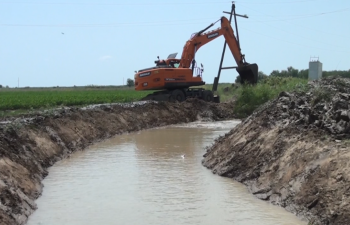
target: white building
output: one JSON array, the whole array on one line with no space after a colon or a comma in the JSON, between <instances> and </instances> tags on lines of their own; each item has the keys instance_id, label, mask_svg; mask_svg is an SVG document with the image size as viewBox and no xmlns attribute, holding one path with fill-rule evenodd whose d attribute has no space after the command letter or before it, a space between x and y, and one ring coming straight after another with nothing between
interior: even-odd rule
<instances>
[{"instance_id":1,"label":"white building","mask_svg":"<svg viewBox=\"0 0 350 225\"><path fill-rule=\"evenodd\" d=\"M318 57L316 58L310 58L309 66L308 77L309 80L317 80L322 78L322 64L319 60Z\"/></svg>"}]
</instances>

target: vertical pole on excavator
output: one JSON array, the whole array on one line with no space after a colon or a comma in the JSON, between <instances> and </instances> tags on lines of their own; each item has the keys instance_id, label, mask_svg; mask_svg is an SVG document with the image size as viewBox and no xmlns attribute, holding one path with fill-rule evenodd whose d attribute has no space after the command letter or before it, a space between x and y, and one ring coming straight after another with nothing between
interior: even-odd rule
<instances>
[{"instance_id":1,"label":"vertical pole on excavator","mask_svg":"<svg viewBox=\"0 0 350 225\"><path fill-rule=\"evenodd\" d=\"M237 21L235 9L235 5L233 3L232 10L233 10L235 23L236 33L238 45L239 50L241 51L239 37L238 30Z\"/></svg>"},{"instance_id":2,"label":"vertical pole on excavator","mask_svg":"<svg viewBox=\"0 0 350 225\"><path fill-rule=\"evenodd\" d=\"M197 49L197 44L195 44L194 54L192 62L192 76L194 73L194 69L196 61L195 60L195 56Z\"/></svg>"},{"instance_id":3,"label":"vertical pole on excavator","mask_svg":"<svg viewBox=\"0 0 350 225\"><path fill-rule=\"evenodd\" d=\"M226 48L226 40L224 43L223 50L222 54L219 68L217 77L214 78L214 82L212 90L213 93L217 91L218 82L220 77L222 66L223 61ZM230 16L229 21L231 25L232 18L233 12L234 14L235 15L235 10L235 5L236 4L232 3L231 13ZM236 21L236 17L235 17L235 21ZM217 98L219 98L218 96ZM219 102L219 99L218 100Z\"/></svg>"}]
</instances>

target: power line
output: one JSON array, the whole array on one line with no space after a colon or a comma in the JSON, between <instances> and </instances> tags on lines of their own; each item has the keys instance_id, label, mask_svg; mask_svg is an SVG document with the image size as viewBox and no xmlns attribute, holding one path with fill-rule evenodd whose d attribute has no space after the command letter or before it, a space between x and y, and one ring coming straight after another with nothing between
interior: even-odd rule
<instances>
[{"instance_id":1,"label":"power line","mask_svg":"<svg viewBox=\"0 0 350 225\"><path fill-rule=\"evenodd\" d=\"M213 4L227 4L232 2L230 1L226 1L220 2L213 1L209 2L162 2L132 3L102 3L104 2L96 3L76 2L77 3L71 2L66 2L68 3L62 2L12 2L0 2L0 4L16 4L43 5L105 5L112 6L110 5L121 6L134 6L155 5L192 5Z\"/></svg>"},{"instance_id":2,"label":"power line","mask_svg":"<svg viewBox=\"0 0 350 225\"><path fill-rule=\"evenodd\" d=\"M313 17L336 13L348 11L350 10L350 8L344 8L346 9L341 9L339 10L326 12L311 14L300 15L300 16L295 15L295 18L283 19L269 20L263 21L259 21L262 22L273 22L278 21L276 22L282 21L286 21L302 19ZM270 17L277 18L279 17L272 16ZM291 17L294 15L287 15ZM269 16L268 14L267 16Z\"/></svg>"},{"instance_id":3,"label":"power line","mask_svg":"<svg viewBox=\"0 0 350 225\"><path fill-rule=\"evenodd\" d=\"M322 12L307 14L303 14L287 15L271 16L266 14L256 15L252 15L255 16L265 16L263 17L267 16L276 18L277 17L297 17L314 16L326 14L338 12L345 11L349 10L350 8L344 8L346 9L341 9L334 11ZM244 5L243 7L245 7Z\"/></svg>"},{"instance_id":4,"label":"power line","mask_svg":"<svg viewBox=\"0 0 350 225\"><path fill-rule=\"evenodd\" d=\"M172 21L154 22L145 22L125 23L118 23L98 24L0 24L0 26L15 27L109 27L128 26L153 26L174 25L182 25L199 24L203 24L203 22L208 22L210 19L211 21L218 18L200 18L202 19L181 20ZM193 21L199 21L197 22L192 22Z\"/></svg>"},{"instance_id":5,"label":"power line","mask_svg":"<svg viewBox=\"0 0 350 225\"><path fill-rule=\"evenodd\" d=\"M328 51L333 51L345 53L350 53L350 52L346 51L343 51L331 49L327 49L305 45L293 42L288 41L283 39L277 38L274 36L269 36L263 33L261 33L254 31L244 28L239 28L242 29L243 29L260 35L265 36L269 38L275 39L281 41L292 44L302 46L304 47L318 49Z\"/></svg>"},{"instance_id":6,"label":"power line","mask_svg":"<svg viewBox=\"0 0 350 225\"><path fill-rule=\"evenodd\" d=\"M209 19L216 19L214 18L199 18L201 19L182 20L170 21L166 21L159 23L159 21L155 22L147 22L125 23L119 23L97 24L0 24L0 26L20 26L27 27L25 26L31 27L29 26L36 27L113 27L117 26L134 25L175 25L170 23L174 23L185 21L185 22L190 21L201 21ZM280 21L284 21L296 19L303 19L308 17L322 15L344 11L350 11L350 7L345 9L340 10L325 12L312 14L308 14L304 16L300 15L302 17L288 19L282 20L284 19L272 20L264 21L258 20L254 20L257 22L266 23L264 22ZM265 16L269 16L275 18L277 18L276 17L265 14ZM198 24L196 23L190 23L193 24ZM294 16L292 15L287 15L290 16Z\"/></svg>"},{"instance_id":7,"label":"power line","mask_svg":"<svg viewBox=\"0 0 350 225\"><path fill-rule=\"evenodd\" d=\"M331 11L323 12L319 12L311 14L295 15L288 15L278 16L274 16L267 14L263 13L260 11L255 10L251 7L243 5L246 3L243 3L242 6L256 12L261 13L260 15L265 16L271 17L274 18L279 19L279 17L296 17L300 16L302 18L314 16L318 16L323 15L336 13L340 12L349 11L350 9L350 7L339 9ZM282 20L277 20L280 21ZM268 22L267 20L266 22Z\"/></svg>"},{"instance_id":8,"label":"power line","mask_svg":"<svg viewBox=\"0 0 350 225\"><path fill-rule=\"evenodd\" d=\"M262 4L287 4L300 3L309 2L320 1L318 0L300 0L298 1L287 1L265 2L262 1L258 2L248 2L234 1L241 4L255 4L253 5Z\"/></svg>"},{"instance_id":9,"label":"power line","mask_svg":"<svg viewBox=\"0 0 350 225\"><path fill-rule=\"evenodd\" d=\"M304 36L301 36L298 32L298 34L288 31L285 30L271 25L267 23L265 23L269 21L265 21L255 20L253 18L253 21L262 23L266 24L266 25L271 27L282 31L287 33L298 37L301 38L313 41L313 42L317 42L329 45L329 46L333 46L339 48L344 48L343 46L339 46L331 44L314 39L309 38ZM325 12L320 13L312 14L312 16L322 15L332 13L348 10L350 10L350 8L345 8L347 9L342 9L333 11ZM268 16L273 17L275 16L272 16L268 15ZM283 20L277 20L280 21L285 21ZM304 16L303 18L305 18Z\"/></svg>"},{"instance_id":10,"label":"power line","mask_svg":"<svg viewBox=\"0 0 350 225\"><path fill-rule=\"evenodd\" d=\"M278 17L263 13L260 11L255 10L250 7L242 5L245 7L253 11L261 13L261 15L268 16L268 17L277 18L273 21L278 21L290 24L294 26L296 25L288 21L290 20L276 19L279 18ZM298 24L298 28L299 27L309 30L312 30L323 33L330 35L336 35L334 34L335 33L330 33L323 31L318 30L313 28L308 27ZM337 12L343 11L347 11L350 10L350 8L344 8L346 9L341 9L333 11L319 13L315 13L318 15L319 14L325 14ZM348 39L349 37L342 35L337 35L335 36L339 37L343 37ZM270 22L272 21L256 21L258 22L265 23Z\"/></svg>"},{"instance_id":11,"label":"power line","mask_svg":"<svg viewBox=\"0 0 350 225\"><path fill-rule=\"evenodd\" d=\"M196 5L203 4L227 4L233 2L231 1L225 1L219 2L215 1L205 2L158 2L136 3L102 3L104 2L96 3L76 2L77 3L71 2L20 2L16 2L10 1L12 2L0 2L0 4L32 4L53 5L113 5L124 6L129 5L133 6L140 5L183 5L198 4ZM296 1L291 1L259 2L247 2L235 1L236 3L245 4L255 4L253 5L260 4L281 4L300 3L309 2L320 1L318 0L298 0Z\"/></svg>"},{"instance_id":12,"label":"power line","mask_svg":"<svg viewBox=\"0 0 350 225\"><path fill-rule=\"evenodd\" d=\"M339 48L344 48L344 46L339 46L331 44L324 42L314 39L308 38L304 36L301 36L298 32L298 34L291 32L285 30L274 26L269 25L271 24L266 24L266 25L276 29L280 30L284 32L298 37L301 38L313 41L313 42L317 42L328 45L329 46L333 46Z\"/></svg>"}]
</instances>

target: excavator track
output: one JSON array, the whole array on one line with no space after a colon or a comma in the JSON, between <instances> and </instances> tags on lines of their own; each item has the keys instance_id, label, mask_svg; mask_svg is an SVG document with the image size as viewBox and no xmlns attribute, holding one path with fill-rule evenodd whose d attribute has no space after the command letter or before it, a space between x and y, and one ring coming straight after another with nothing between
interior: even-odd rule
<instances>
[{"instance_id":1,"label":"excavator track","mask_svg":"<svg viewBox=\"0 0 350 225\"><path fill-rule=\"evenodd\" d=\"M158 91L148 95L141 100L165 101L176 102L180 102L184 101L189 98L196 98L201 99L208 102L217 102L217 99L214 99L214 96L212 91L203 89L204 88L193 88L189 89L180 89L168 90Z\"/></svg>"}]
</instances>

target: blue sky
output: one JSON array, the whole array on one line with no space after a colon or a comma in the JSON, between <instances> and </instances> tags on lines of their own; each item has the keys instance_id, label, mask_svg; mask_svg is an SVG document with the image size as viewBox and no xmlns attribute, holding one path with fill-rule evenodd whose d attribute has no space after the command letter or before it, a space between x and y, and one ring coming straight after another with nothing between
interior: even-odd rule
<instances>
[{"instance_id":1,"label":"blue sky","mask_svg":"<svg viewBox=\"0 0 350 225\"><path fill-rule=\"evenodd\" d=\"M121 85L129 78L133 78L134 71L153 66L157 56L164 59L171 53L178 52L178 58L181 57L182 48L193 32L199 31L223 16L230 17L222 11L230 11L231 1L192 0L162 1L153 0L149 1L136 0L132 1L106 0L0 0L0 84L12 87L21 86L40 87L86 85ZM324 70L350 70L350 64L350 1L340 0L235 0L237 14L247 14L250 19L238 18L239 34L242 52L249 63L257 63L260 70L269 75L272 70L282 70L292 66L297 69L306 69L311 56L319 57ZM203 76L204 82L211 83L217 74L224 40L220 37L204 46L196 54L197 62L203 63L205 70ZM233 70L222 71L220 82L233 82L238 74ZM234 66L235 62L228 48L227 49L223 66ZM213 28L220 27L219 22Z\"/></svg>"}]
</instances>

